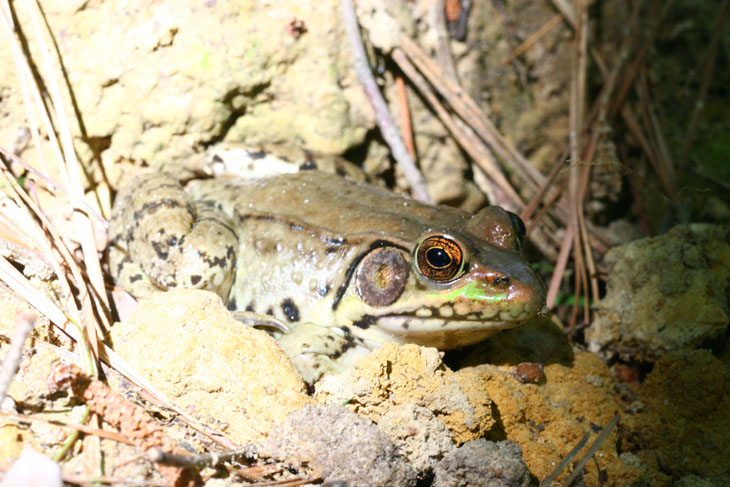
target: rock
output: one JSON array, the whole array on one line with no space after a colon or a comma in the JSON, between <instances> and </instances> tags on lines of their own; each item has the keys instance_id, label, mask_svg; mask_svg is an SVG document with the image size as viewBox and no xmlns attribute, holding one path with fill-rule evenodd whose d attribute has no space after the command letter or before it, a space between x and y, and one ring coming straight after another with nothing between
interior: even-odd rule
<instances>
[{"instance_id":1,"label":"rock","mask_svg":"<svg viewBox=\"0 0 730 487\"><path fill-rule=\"evenodd\" d=\"M609 268L607 294L597 305L597 318L585 331L590 350L608 357L616 355L632 361L655 361L667 352L693 349L723 336L730 320L728 300L728 284L730 280L730 246L728 242L730 227L714 226L706 224L689 224L675 227L663 236L638 240L611 250L605 258Z\"/></svg>"},{"instance_id":2,"label":"rock","mask_svg":"<svg viewBox=\"0 0 730 487\"><path fill-rule=\"evenodd\" d=\"M284 422L271 430L267 439L258 445L259 451L287 462L311 466L326 482L346 481L349 487L403 487L415 485L416 473L404 458L398 455L396 447L372 422L357 415L340 406L332 405L309 405L290 414Z\"/></svg>"},{"instance_id":3,"label":"rock","mask_svg":"<svg viewBox=\"0 0 730 487\"><path fill-rule=\"evenodd\" d=\"M522 457L520 447L515 443L511 441L490 442L485 439L479 439L467 442L441 460L436 467L433 487L527 487L530 482L530 474Z\"/></svg>"},{"instance_id":4,"label":"rock","mask_svg":"<svg viewBox=\"0 0 730 487\"><path fill-rule=\"evenodd\" d=\"M244 443L260 437L267 432L273 423L284 419L288 413L313 401L306 395L304 383L274 339L233 319L217 295L207 291L191 290L176 290L165 293L158 293L140 302L140 306L127 321L116 324L111 331L114 349L176 404L208 423L212 428L221 430L235 442Z\"/></svg>"},{"instance_id":5,"label":"rock","mask_svg":"<svg viewBox=\"0 0 730 487\"><path fill-rule=\"evenodd\" d=\"M450 433L444 424L437 420L434 414L427 408L410 404L402 404L394 407L379 419L378 428L389 437L400 453L406 456L411 464L422 477L429 474L438 461L443 458L445 454L456 448Z\"/></svg>"},{"instance_id":6,"label":"rock","mask_svg":"<svg viewBox=\"0 0 730 487\"><path fill-rule=\"evenodd\" d=\"M491 402L485 391L485 384L481 377L471 372L455 373L444 365L438 350L414 345L399 345L387 342L383 347L356 361L353 368L339 375L325 377L315 385L315 397L322 403L346 404L353 411L376 422L395 406L406 404L427 408L447 427L456 442L460 443L483 436L495 423L491 410Z\"/></svg>"},{"instance_id":7,"label":"rock","mask_svg":"<svg viewBox=\"0 0 730 487\"><path fill-rule=\"evenodd\" d=\"M705 477L730 476L730 464L728 460L727 450L730 439L730 370L707 349L667 354L657 361L638 393L638 398L645 406L641 411L624 418L623 436L624 448L638 451L637 455L654 459L669 474L676 478L698 473Z\"/></svg>"},{"instance_id":8,"label":"rock","mask_svg":"<svg viewBox=\"0 0 730 487\"><path fill-rule=\"evenodd\" d=\"M352 67L353 61L337 1L268 3L227 0L209 1L184 9L176 3L130 0L121 5L112 1L56 1L45 4L43 14L62 56L69 89L62 92L67 106L72 106L66 91L74 93L74 110L66 110L79 157L96 185L108 180L114 188L141 165L157 166L173 161L182 161L216 140L300 144L310 150L340 154L368 139L380 157L369 157L365 164L378 173L388 169L389 157L382 145L372 142L375 117ZM527 155L537 167L547 168L559 157L568 131L567 100L571 54L569 25L557 25L538 40L510 70L503 64L515 47L505 38L527 38L555 14L548 4L521 0L498 7L487 2L473 2L468 36L464 42L450 41L462 88L472 95L518 150ZM420 164L435 200L459 203L469 198L473 188L465 187L462 176L468 169L468 162L441 122L414 92L408 94ZM27 142L29 129L19 83L12 68L0 71L0 144L38 167L39 157ZM437 34L431 1L407 3L391 2L387 5L405 15L397 15L399 29L414 37L427 53L436 52ZM19 26L35 58L39 51L26 10L16 8ZM395 117L399 119L399 99L390 72L384 74L387 98ZM0 65L13 66L9 43L0 44ZM380 15L373 29L391 34ZM115 63L104 62L110 51L115 53ZM93 162L101 158L104 172ZM504 16L505 22L495 23L490 20Z\"/></svg>"},{"instance_id":9,"label":"rock","mask_svg":"<svg viewBox=\"0 0 730 487\"><path fill-rule=\"evenodd\" d=\"M570 451L586 433L591 433L591 440L595 439L597 432L622 410L614 391L615 381L608 367L594 355L583 352L576 355L573 364L548 364L544 366L545 381L536 384L520 382L514 375L514 367L485 365L465 369L459 372L470 372L481 376L488 394L493 402L501 424L503 437L517 443L522 450L524 459L531 473L540 480L544 479ZM636 465L624 463L619 457L617 446L617 435L614 431L596 454L597 464L602 473L597 472L596 462L589 462L583 475L583 481L586 486L602 487L631 485L635 481L648 481L648 485L657 486L667 485L656 469L644 469ZM563 479L571 472L569 467L559 479Z\"/></svg>"},{"instance_id":10,"label":"rock","mask_svg":"<svg viewBox=\"0 0 730 487\"><path fill-rule=\"evenodd\" d=\"M184 9L174 2L153 3L135 0L120 5L106 0L87 5L79 2L54 2L43 7L49 28L58 42L69 84L86 132L81 138L76 122L68 121L74 135L87 144L78 144L82 161L90 161L100 153L107 172L115 183L121 169L114 162L148 163L153 166L184 159L213 140L244 140L248 142L285 142L302 144L306 149L330 153L341 152L362 141L374 123L373 113L352 67L352 55L343 29L337 0L264 4L234 0L209 1ZM20 89L12 68L0 74L0 88L3 103L0 145L13 147L19 128L27 126ZM38 55L27 13L17 8L20 27L27 34L34 57ZM0 47L0 65L14 65L7 42ZM32 150L24 150L19 155L31 164L39 158ZM291 31L293 21L305 27L300 35ZM103 62L111 51L115 53L115 63Z\"/></svg>"},{"instance_id":11,"label":"rock","mask_svg":"<svg viewBox=\"0 0 730 487\"><path fill-rule=\"evenodd\" d=\"M689 475L682 478L674 484L674 487L716 487L722 484L717 484L710 481L702 478L696 475Z\"/></svg>"}]
</instances>

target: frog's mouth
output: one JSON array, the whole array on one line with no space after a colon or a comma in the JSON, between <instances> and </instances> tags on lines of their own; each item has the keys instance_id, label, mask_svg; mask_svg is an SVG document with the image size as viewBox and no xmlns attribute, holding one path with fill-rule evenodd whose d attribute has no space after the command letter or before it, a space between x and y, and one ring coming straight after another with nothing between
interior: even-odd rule
<instances>
[{"instance_id":1,"label":"frog's mouth","mask_svg":"<svg viewBox=\"0 0 730 487\"><path fill-rule=\"evenodd\" d=\"M524 321L507 321L499 320L469 319L465 317L454 317L450 318L436 317L419 317L415 315L380 316L372 319L379 330L401 339L405 342L447 350L477 343L491 336L501 330L520 326Z\"/></svg>"}]
</instances>

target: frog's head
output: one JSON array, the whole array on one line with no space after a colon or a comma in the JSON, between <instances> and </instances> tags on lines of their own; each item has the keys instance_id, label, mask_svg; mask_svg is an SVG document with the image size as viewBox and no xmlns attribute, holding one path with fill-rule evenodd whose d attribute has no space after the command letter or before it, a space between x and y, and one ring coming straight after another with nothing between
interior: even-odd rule
<instances>
[{"instance_id":1,"label":"frog's head","mask_svg":"<svg viewBox=\"0 0 730 487\"><path fill-rule=\"evenodd\" d=\"M541 280L519 252L526 229L519 217L498 207L488 207L473 216L456 231L433 230L421 235L411 247L383 240L377 242L363 254L351 278L347 292L336 313L340 322L345 320L362 329L373 327L398 340L446 349L477 343L500 330L517 326L538 314L545 305L545 290Z\"/></svg>"}]
</instances>

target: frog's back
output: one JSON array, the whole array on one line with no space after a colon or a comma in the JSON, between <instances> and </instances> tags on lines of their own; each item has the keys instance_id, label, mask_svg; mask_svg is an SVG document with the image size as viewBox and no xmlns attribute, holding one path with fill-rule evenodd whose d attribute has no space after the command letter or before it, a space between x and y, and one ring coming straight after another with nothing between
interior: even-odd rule
<instances>
[{"instance_id":1,"label":"frog's back","mask_svg":"<svg viewBox=\"0 0 730 487\"><path fill-rule=\"evenodd\" d=\"M358 236L376 238L380 235L404 242L412 242L425 233L436 229L457 228L469 218L469 214L457 209L427 205L367 184L353 182L335 175L314 171L305 171L295 174L286 174L259 180L212 180L195 182L190 189L194 199L215 206L229 215L237 226L245 224L245 220L266 218L278 220L285 224L305 226L310 230L341 237Z\"/></svg>"}]
</instances>

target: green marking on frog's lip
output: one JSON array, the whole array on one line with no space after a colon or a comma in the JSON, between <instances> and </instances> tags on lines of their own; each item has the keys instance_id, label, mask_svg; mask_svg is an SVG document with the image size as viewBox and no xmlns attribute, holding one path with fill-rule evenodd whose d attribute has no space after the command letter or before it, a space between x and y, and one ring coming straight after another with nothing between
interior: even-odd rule
<instances>
[{"instance_id":1,"label":"green marking on frog's lip","mask_svg":"<svg viewBox=\"0 0 730 487\"><path fill-rule=\"evenodd\" d=\"M458 297L462 297L474 301L497 302L503 301L508 298L508 294L504 292L492 295L485 294L482 286L478 283L470 283L466 285L452 290L444 295L440 295L444 298L451 301L456 299Z\"/></svg>"}]
</instances>

